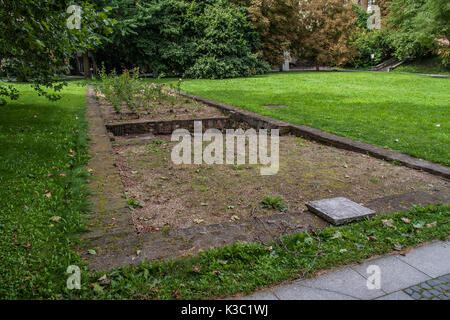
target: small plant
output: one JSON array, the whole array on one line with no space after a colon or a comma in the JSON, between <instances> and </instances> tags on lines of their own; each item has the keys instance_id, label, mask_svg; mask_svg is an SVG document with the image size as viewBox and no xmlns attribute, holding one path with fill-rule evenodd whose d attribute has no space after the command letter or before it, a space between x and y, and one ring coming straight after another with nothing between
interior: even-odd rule
<instances>
[{"instance_id":1,"label":"small plant","mask_svg":"<svg viewBox=\"0 0 450 320\"><path fill-rule=\"evenodd\" d=\"M287 210L287 207L283 201L283 198L280 196L278 196L274 198L271 196L266 196L261 202L261 207L271 209L278 210L281 212L283 212Z\"/></svg>"},{"instance_id":2,"label":"small plant","mask_svg":"<svg viewBox=\"0 0 450 320\"><path fill-rule=\"evenodd\" d=\"M127 201L128 206L130 210L133 210L139 207L142 207L142 204L135 198L128 198Z\"/></svg>"}]
</instances>

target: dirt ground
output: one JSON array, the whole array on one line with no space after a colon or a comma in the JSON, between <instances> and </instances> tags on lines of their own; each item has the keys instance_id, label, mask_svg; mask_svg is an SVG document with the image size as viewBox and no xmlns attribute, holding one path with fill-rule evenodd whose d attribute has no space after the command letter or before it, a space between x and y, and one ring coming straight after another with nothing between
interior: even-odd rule
<instances>
[{"instance_id":1,"label":"dirt ground","mask_svg":"<svg viewBox=\"0 0 450 320\"><path fill-rule=\"evenodd\" d=\"M112 106L100 99L100 104L104 120L106 124L133 121L131 122L150 121L173 120L179 120L203 118L209 118L222 117L225 115L216 108L204 104L188 98L179 96L175 94L169 93L170 95L168 99L154 102L151 107L140 111L138 115L130 112L125 109L120 113L115 112Z\"/></svg>"},{"instance_id":2,"label":"dirt ground","mask_svg":"<svg viewBox=\"0 0 450 320\"><path fill-rule=\"evenodd\" d=\"M116 163L128 197L136 199L142 206L132 210L132 217L137 231L142 232L159 230L167 228L173 229L247 219L252 216L266 216L281 212L273 209L261 208L261 201L268 196L276 197L281 196L287 207L286 214L298 214L298 220L312 226L323 223L307 212L304 203L324 198L345 197L362 204L377 198L408 192L421 190L425 191L448 190L450 186L448 182L430 174L405 167L399 166L358 153L350 152L292 136L280 136L280 167L277 175L267 176L260 176L260 165L174 165L171 160L171 150L175 143L170 141L170 136L150 136L143 139L133 139L118 137L113 147L116 154Z\"/></svg>"}]
</instances>

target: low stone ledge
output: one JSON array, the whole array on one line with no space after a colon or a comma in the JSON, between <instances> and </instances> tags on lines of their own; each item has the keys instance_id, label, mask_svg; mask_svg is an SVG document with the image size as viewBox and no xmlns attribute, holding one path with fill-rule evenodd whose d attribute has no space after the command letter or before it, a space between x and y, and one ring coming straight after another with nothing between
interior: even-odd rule
<instances>
[{"instance_id":1,"label":"low stone ledge","mask_svg":"<svg viewBox=\"0 0 450 320\"><path fill-rule=\"evenodd\" d=\"M106 126L107 130L115 136L121 136L133 134L140 134L151 133L157 135L171 134L175 129L186 129L193 133L194 129L194 122L201 121L203 130L214 128L221 130L226 129L228 126L230 119L229 117L222 117L218 118L185 119L183 119L158 121L130 122L107 124Z\"/></svg>"}]
</instances>

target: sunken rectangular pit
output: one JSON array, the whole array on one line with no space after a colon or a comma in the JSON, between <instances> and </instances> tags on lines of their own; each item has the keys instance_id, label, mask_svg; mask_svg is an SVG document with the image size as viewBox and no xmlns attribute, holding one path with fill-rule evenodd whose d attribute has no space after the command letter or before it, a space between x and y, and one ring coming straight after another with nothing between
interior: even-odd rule
<instances>
[{"instance_id":1,"label":"sunken rectangular pit","mask_svg":"<svg viewBox=\"0 0 450 320\"><path fill-rule=\"evenodd\" d=\"M269 220L271 216L285 216L289 223L306 228L327 226L328 222L307 211L305 204L312 201L327 198L344 197L360 204L365 204L374 199L415 191L423 191L448 190L448 182L430 174L405 167L399 166L362 154L344 150L288 135L280 137L280 166L277 174L269 176L260 176L260 165L215 164L211 165L201 164L174 164L171 159L171 151L177 142L172 142L169 135L149 135L143 139L136 137L117 137L113 145L117 167L127 195L132 203L136 204L131 212L132 220L136 230L142 233L230 223L237 225L244 221L265 218ZM281 196L286 211L277 207L269 208L262 203L265 198ZM264 227L270 229L270 222Z\"/></svg>"}]
</instances>

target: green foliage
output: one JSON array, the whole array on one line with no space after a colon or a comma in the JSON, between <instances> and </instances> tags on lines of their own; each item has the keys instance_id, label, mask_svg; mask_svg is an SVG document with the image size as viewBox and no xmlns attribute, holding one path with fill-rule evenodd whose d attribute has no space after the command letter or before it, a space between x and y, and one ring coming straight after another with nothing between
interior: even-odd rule
<instances>
[{"instance_id":1,"label":"green foliage","mask_svg":"<svg viewBox=\"0 0 450 320\"><path fill-rule=\"evenodd\" d=\"M0 298L5 299L57 298L65 294L66 268L70 265L79 265L84 271L82 259L71 248L77 244L73 234L83 230L85 214L88 208L86 181L89 175L84 168L88 161L87 125L85 119L86 88L70 84L62 92L63 98L55 103L51 103L46 99L38 96L30 85L21 84L14 87L21 92L20 98L2 107L2 120L0 124L0 184L4 187L0 193L0 253L1 257L0 270Z\"/></svg>"},{"instance_id":2,"label":"green foliage","mask_svg":"<svg viewBox=\"0 0 450 320\"><path fill-rule=\"evenodd\" d=\"M390 12L388 16L388 26L391 31L390 36L390 40L395 48L395 53L397 57L413 56L420 57L426 55L430 52L440 53L444 64L448 62L449 50L448 40L450 28L450 3L446 0L396 0L391 2L388 8ZM445 44L440 43L437 39L447 40Z\"/></svg>"},{"instance_id":3,"label":"green foliage","mask_svg":"<svg viewBox=\"0 0 450 320\"><path fill-rule=\"evenodd\" d=\"M261 202L261 207L271 209L278 210L281 212L283 212L287 210L287 208L284 202L283 203L283 198L280 196L278 196L274 198L271 196L266 196Z\"/></svg>"},{"instance_id":4,"label":"green foliage","mask_svg":"<svg viewBox=\"0 0 450 320\"><path fill-rule=\"evenodd\" d=\"M358 49L359 53L354 59L352 63L355 67L361 67L379 64L380 63L388 59L393 55L394 49L391 44L389 40L389 31L383 30L369 30L361 31L357 36L353 43ZM374 54L374 60L371 59L371 54Z\"/></svg>"},{"instance_id":5,"label":"green foliage","mask_svg":"<svg viewBox=\"0 0 450 320\"><path fill-rule=\"evenodd\" d=\"M156 76L162 72L172 74L184 74L191 77L223 78L259 74L267 71L267 67L253 54L259 46L258 34L247 20L245 8L236 8L226 0L211 0L203 1L181 0L159 0L148 2L139 2L135 5L135 0L114 0L112 1L98 1L112 6L112 16L117 19L113 34L104 40L106 44L97 54L109 70L137 66L145 73L151 72Z\"/></svg>"},{"instance_id":6,"label":"green foliage","mask_svg":"<svg viewBox=\"0 0 450 320\"><path fill-rule=\"evenodd\" d=\"M114 69L109 75L103 67L99 72L101 83L95 86L96 90L104 100L112 106L117 113L121 113L125 107L126 112L130 112L136 114L143 110L151 110L155 103L160 103L162 100L173 99L173 97L169 97L163 90L163 85L158 83L149 83L139 79L139 69L137 68L130 70L125 69L119 76Z\"/></svg>"},{"instance_id":7,"label":"green foliage","mask_svg":"<svg viewBox=\"0 0 450 320\"><path fill-rule=\"evenodd\" d=\"M55 100L61 98L56 92L61 90L66 83L58 81L58 76L68 71L67 61L75 51L83 51L89 48L93 48L99 44L98 32L108 32L109 27L112 23L107 16L107 11L97 12L92 5L85 1L82 2L81 25L80 29L69 29L66 23L70 15L66 10L73 1L65 0L58 1L48 0L15 0L13 1L1 1L0 20L0 55L1 59L0 66L0 71L3 76L15 78L19 81L30 81L39 95L45 96L50 100ZM18 98L17 94L0 83L0 96L13 100ZM50 94L44 88L56 91ZM1 98L3 104L7 101Z\"/></svg>"},{"instance_id":8,"label":"green foliage","mask_svg":"<svg viewBox=\"0 0 450 320\"><path fill-rule=\"evenodd\" d=\"M369 13L359 5L358 6L355 2L353 5L353 10L356 12L357 18L355 23L358 28L362 30L368 30L367 20L371 15L371 13Z\"/></svg>"}]
</instances>

